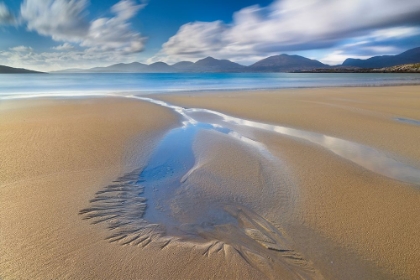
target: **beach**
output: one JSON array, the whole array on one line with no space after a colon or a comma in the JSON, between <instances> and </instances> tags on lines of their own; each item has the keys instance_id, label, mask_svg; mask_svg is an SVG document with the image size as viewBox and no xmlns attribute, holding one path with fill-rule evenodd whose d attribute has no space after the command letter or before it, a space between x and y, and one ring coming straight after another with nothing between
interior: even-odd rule
<instances>
[{"instance_id":1,"label":"beach","mask_svg":"<svg viewBox=\"0 0 420 280\"><path fill-rule=\"evenodd\" d=\"M207 258L200 250L191 250L191 246L162 250L154 244L146 247L127 246L111 243L106 239L109 233L106 227L94 227L80 215L79 211L89 206L89 201L95 194L117 177L142 166L164 131L179 123L178 116L159 106L133 100L108 98L66 99L40 99L2 101L0 122L1 150L0 219L0 279L142 279L195 278L200 275L217 278L242 276L247 277L260 277L260 273L251 268L237 267L235 255L228 263L223 256L213 257L211 262L206 262Z\"/></svg>"},{"instance_id":2,"label":"beach","mask_svg":"<svg viewBox=\"0 0 420 280\"><path fill-rule=\"evenodd\" d=\"M301 219L294 230L295 236L300 238L303 246L324 261L324 265L330 266L326 270L340 270L340 274L324 275L328 278L367 278L363 274L370 270L352 267L349 256L339 258L340 254L355 254L366 260L366 264L380 267L385 274L379 278L402 278L415 279L419 277L420 271L417 261L420 257L418 253L419 239L416 233L420 228L420 222L418 218L420 197L418 188L368 172L327 152L307 142L262 133L254 136L263 142L289 165L299 183L299 212L295 215ZM313 131L368 145L388 152L390 156L400 157L420 169L420 150L417 143L420 139L420 126L396 121L397 117L416 120L420 120L420 99L418 86L403 87L327 88L250 92L241 94L233 93L210 93L201 95L165 96L160 99L186 107L197 107L211 109L241 118ZM333 252L322 251L331 240ZM317 238L326 239L328 242L317 241ZM317 232L320 236L316 238L312 231ZM314 242L307 243L312 237Z\"/></svg>"},{"instance_id":3,"label":"beach","mask_svg":"<svg viewBox=\"0 0 420 280\"><path fill-rule=\"evenodd\" d=\"M0 101L0 217L0 279L263 279L290 279L302 277L318 279L416 279L420 277L420 242L419 233L420 193L416 177L400 180L374 172L348 159L305 139L229 123L229 132L215 125L211 130L198 131L191 148L194 159L187 173L176 180L182 183L165 196L165 189L148 190L160 182L144 183L144 194L130 176L142 176L166 132L182 126L183 118L176 110L140 99L109 97L85 98L42 98ZM353 87L186 93L146 96L185 108L208 109L243 120L291 128L348 141L368 147L415 170L420 169L420 124L420 86L391 86L387 87ZM170 212L168 222L173 228L150 234L144 243L144 228L129 211L134 204L126 194L145 196L146 218L151 201L158 205L155 224L166 219L159 216L158 210ZM118 210L117 236L109 220L100 221L107 204ZM186 111L186 116L226 124L205 111ZM126 222L142 228L121 234ZM108 195L112 190L114 182L122 182L115 196ZM209 213L215 217L208 220Z\"/></svg>"}]
</instances>

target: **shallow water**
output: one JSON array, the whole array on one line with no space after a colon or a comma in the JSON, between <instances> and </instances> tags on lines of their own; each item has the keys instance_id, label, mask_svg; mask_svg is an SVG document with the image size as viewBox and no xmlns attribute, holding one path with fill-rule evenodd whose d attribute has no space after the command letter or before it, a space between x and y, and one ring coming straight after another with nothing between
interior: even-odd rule
<instances>
[{"instance_id":1,"label":"shallow water","mask_svg":"<svg viewBox=\"0 0 420 280\"><path fill-rule=\"evenodd\" d=\"M164 74L125 74L33 74L29 75L5 74L0 74L0 98L22 96L46 96L50 95L77 96L108 94L121 94L131 92L146 94L169 92L193 91L230 90L288 88L315 87L348 86L370 86L412 84L420 84L420 74L394 74L372 73L368 74L350 73L329 74L315 73L308 74L304 73L211 73L189 74L184 73Z\"/></svg>"},{"instance_id":2,"label":"shallow water","mask_svg":"<svg viewBox=\"0 0 420 280\"><path fill-rule=\"evenodd\" d=\"M300 130L283 126L261 123L233 117L212 110L193 108L185 109L162 102L147 98L140 98L140 99L158 104L172 109L196 121L193 117L194 115L197 119L204 118L211 118L216 125L236 131L244 127L254 129L258 129L307 141L323 148L372 172L385 176L389 178L420 186L420 170L405 163L401 160L393 157L387 153L368 146L350 141L314 132ZM409 120L411 124L414 120Z\"/></svg>"},{"instance_id":3,"label":"shallow water","mask_svg":"<svg viewBox=\"0 0 420 280\"><path fill-rule=\"evenodd\" d=\"M401 122L414 125L420 126L420 121L418 120L409 119L405 118L395 118L395 120Z\"/></svg>"},{"instance_id":4,"label":"shallow water","mask_svg":"<svg viewBox=\"0 0 420 280\"><path fill-rule=\"evenodd\" d=\"M140 174L140 180L135 183L145 185L144 195L147 199L149 206L143 217L150 223L156 223L165 224L167 234L180 234L178 227L180 226L178 222L172 218L170 206L167 202L174 194L174 193L187 178L188 174L195 164L195 158L193 150L193 143L199 132L203 130L210 130L225 134L232 132L228 129L215 126L205 123L186 123L184 126L174 129L166 134L157 147L148 162L147 166Z\"/></svg>"}]
</instances>

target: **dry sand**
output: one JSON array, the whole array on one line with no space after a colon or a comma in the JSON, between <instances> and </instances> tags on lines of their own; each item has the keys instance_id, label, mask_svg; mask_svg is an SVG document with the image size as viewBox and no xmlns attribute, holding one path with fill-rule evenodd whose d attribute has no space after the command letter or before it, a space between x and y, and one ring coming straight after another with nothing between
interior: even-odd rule
<instances>
[{"instance_id":1,"label":"dry sand","mask_svg":"<svg viewBox=\"0 0 420 280\"><path fill-rule=\"evenodd\" d=\"M420 234L420 187L403 183L375 174L305 141L261 132L254 135L254 139L265 143L268 148L287 163L297 183L299 192L294 220L286 222L298 250L313 261L324 277L331 279L364 279L385 278L420 279ZM420 126L396 121L397 117L420 121L420 87L416 86L396 87L342 88L302 89L234 93L217 93L187 94L175 96L159 96L163 100L186 107L211 109L241 118L317 132L367 145L388 153L392 156L420 169ZM275 223L282 223L274 212L265 216Z\"/></svg>"},{"instance_id":2,"label":"dry sand","mask_svg":"<svg viewBox=\"0 0 420 280\"><path fill-rule=\"evenodd\" d=\"M165 201L178 218L187 224L202 219L206 221L207 209L214 211L220 204L240 222L238 226L220 226L209 232L198 226L191 229L209 241L187 240L162 244L158 242L140 243L135 246L126 237L116 242L108 242L110 232L105 223L93 225L78 212L90 206L89 200L102 195L105 187L118 177L145 165L158 140L168 128L179 125L179 117L167 109L141 101L105 98L101 99L74 99L1 101L0 110L0 279L9 279L253 279L271 278L288 279L301 275L317 278L338 279L416 279L420 277L418 262L420 258L420 200L419 187L400 182L375 174L314 145L293 138L255 131L253 138L265 144L270 151L283 161L283 165L273 165L246 145L212 132L201 133L194 144L195 166L188 179ZM341 88L218 93L158 97L182 106L212 109L242 118L318 132L372 146L420 169L420 126L394 121L395 117L420 120L420 87ZM275 250L261 250L261 244Z\"/></svg>"}]
</instances>

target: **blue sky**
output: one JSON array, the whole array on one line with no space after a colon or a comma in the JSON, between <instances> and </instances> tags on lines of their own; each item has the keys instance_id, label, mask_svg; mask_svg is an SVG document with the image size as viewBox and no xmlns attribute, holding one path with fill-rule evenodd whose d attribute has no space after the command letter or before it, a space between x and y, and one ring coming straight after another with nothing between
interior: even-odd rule
<instances>
[{"instance_id":1,"label":"blue sky","mask_svg":"<svg viewBox=\"0 0 420 280\"><path fill-rule=\"evenodd\" d=\"M348 57L367 58L374 55L395 54L420 45L420 1L416 0L299 0L203 0L197 1L187 0L0 0L0 64L48 71L73 67L84 68L136 61L147 63L162 61L173 63L184 60L194 61L207 56L249 64L268 56L283 53L303 55L330 64L338 64Z\"/></svg>"}]
</instances>

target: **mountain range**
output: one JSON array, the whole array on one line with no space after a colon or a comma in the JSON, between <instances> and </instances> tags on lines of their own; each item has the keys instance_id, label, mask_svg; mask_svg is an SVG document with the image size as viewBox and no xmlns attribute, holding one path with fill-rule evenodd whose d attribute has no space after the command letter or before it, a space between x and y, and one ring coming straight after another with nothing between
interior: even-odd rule
<instances>
[{"instance_id":1,"label":"mountain range","mask_svg":"<svg viewBox=\"0 0 420 280\"><path fill-rule=\"evenodd\" d=\"M307 70L329 66L318 61L309 59L301 56L283 54L281 55L272 56L257 62L250 66L246 66L227 60L219 60L212 57L207 57L196 62L184 61L171 65L169 65L163 62L158 62L148 65L137 62L126 64L121 63L105 67L97 67L89 69L71 69L59 71L55 71L58 73L220 73L224 72L229 73L260 72L289 72L295 70Z\"/></svg>"},{"instance_id":2,"label":"mountain range","mask_svg":"<svg viewBox=\"0 0 420 280\"><path fill-rule=\"evenodd\" d=\"M408 64L420 63L420 47L411 49L400 54L392 56L393 55L378 56L372 57L368 59L364 60L358 59L354 59L350 58L345 60L342 65L347 67L349 66L353 67L366 68L382 68L391 67L399 65Z\"/></svg>"},{"instance_id":3,"label":"mountain range","mask_svg":"<svg viewBox=\"0 0 420 280\"><path fill-rule=\"evenodd\" d=\"M251 72L288 72L296 70L309 70L319 68L331 67L328 65L324 64L317 60L312 60L301 56L295 55L291 55L281 54L283 55L272 56L257 62L247 68Z\"/></svg>"},{"instance_id":4,"label":"mountain range","mask_svg":"<svg viewBox=\"0 0 420 280\"><path fill-rule=\"evenodd\" d=\"M273 72L367 72L372 72L371 69L378 69L408 64L420 63L420 47L406 51L397 55L375 56L365 60L349 58L344 61L342 65L331 66L324 64L319 61L306 58L302 56L282 54L268 57L249 66L245 66L228 60L220 60L210 57L205 58L194 62L184 61L171 65L161 62L156 62L149 65L136 62L126 64L122 63L113 65L106 67L97 67L89 69L70 69L53 72L56 73L224 73L244 73ZM39 72L23 69L18 69L0 65L0 73L39 73ZM406 69L401 67L397 69Z\"/></svg>"},{"instance_id":5,"label":"mountain range","mask_svg":"<svg viewBox=\"0 0 420 280\"><path fill-rule=\"evenodd\" d=\"M117 64L106 67L98 67L90 69L71 69L57 72L72 73L76 72L83 73L219 73L224 72L237 73L274 72L288 72L311 71L318 69L334 72L348 72L351 70L369 68L369 69L389 67L405 64L420 63L420 47L419 47L394 56L378 56L363 60L350 58L345 60L342 65L331 66L324 64L319 61L306 58L302 56L282 54L268 57L249 66L244 66L228 60L220 60L210 57L199 60L196 62L184 61L171 65L162 62L158 62L148 65L136 62L128 64Z\"/></svg>"}]
</instances>

